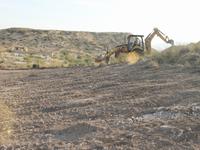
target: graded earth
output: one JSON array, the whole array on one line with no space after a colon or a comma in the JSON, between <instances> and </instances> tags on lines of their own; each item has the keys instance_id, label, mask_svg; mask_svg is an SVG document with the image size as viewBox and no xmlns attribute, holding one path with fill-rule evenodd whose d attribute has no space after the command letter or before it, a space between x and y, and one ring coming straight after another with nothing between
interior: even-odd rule
<instances>
[{"instance_id":1,"label":"graded earth","mask_svg":"<svg viewBox=\"0 0 200 150\"><path fill-rule=\"evenodd\" d=\"M200 149L200 67L185 67L177 65L165 65L155 66L146 62L133 65L123 64L118 64L99 67L73 67L56 69L16 70L0 70L0 103L7 109L0 115L4 120L1 124L1 149L7 149L11 148L20 149L111 149L150 149L195 150Z\"/></svg>"}]
</instances>

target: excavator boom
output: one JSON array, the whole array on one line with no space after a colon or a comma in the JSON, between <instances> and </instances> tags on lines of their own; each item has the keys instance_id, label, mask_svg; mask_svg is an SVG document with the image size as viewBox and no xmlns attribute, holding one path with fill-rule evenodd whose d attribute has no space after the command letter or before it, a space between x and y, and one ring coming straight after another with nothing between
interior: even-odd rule
<instances>
[{"instance_id":1,"label":"excavator boom","mask_svg":"<svg viewBox=\"0 0 200 150\"><path fill-rule=\"evenodd\" d=\"M153 39L155 36L156 35L162 39L163 41L172 45L174 45L174 41L167 36L157 28L154 28L153 32L148 35L145 39L145 44L146 50L149 54L151 51L151 43Z\"/></svg>"},{"instance_id":2,"label":"excavator boom","mask_svg":"<svg viewBox=\"0 0 200 150\"><path fill-rule=\"evenodd\" d=\"M109 60L111 56L111 55L115 54L115 57L118 57L119 54L124 52L128 52L127 49L127 44L122 44L124 45L119 45L108 51L105 52L107 53L103 56L100 56L96 57L95 62L99 63L100 62L105 61L108 65Z\"/></svg>"}]
</instances>

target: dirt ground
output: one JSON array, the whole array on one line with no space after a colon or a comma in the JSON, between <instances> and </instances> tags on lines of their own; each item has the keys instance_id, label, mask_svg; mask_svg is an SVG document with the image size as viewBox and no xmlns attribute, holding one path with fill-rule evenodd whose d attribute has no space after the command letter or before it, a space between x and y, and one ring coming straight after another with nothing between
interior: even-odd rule
<instances>
[{"instance_id":1,"label":"dirt ground","mask_svg":"<svg viewBox=\"0 0 200 150\"><path fill-rule=\"evenodd\" d=\"M0 122L2 128L0 131L0 149L39 149L43 150L48 149L117 149L135 149L148 150L152 149L191 150L196 150L200 149L200 68L186 68L179 66L170 66L165 65L157 67L145 63L133 65L121 64L98 67L76 67L61 69L29 70L17 70L13 71L3 70L0 71L0 103L9 109L7 109L8 114L12 114L7 119Z\"/></svg>"}]
</instances>

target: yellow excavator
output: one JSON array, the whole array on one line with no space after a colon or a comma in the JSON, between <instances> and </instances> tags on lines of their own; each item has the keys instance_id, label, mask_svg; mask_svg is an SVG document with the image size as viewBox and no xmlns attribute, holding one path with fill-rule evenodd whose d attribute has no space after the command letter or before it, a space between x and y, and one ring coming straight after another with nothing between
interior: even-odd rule
<instances>
[{"instance_id":1,"label":"yellow excavator","mask_svg":"<svg viewBox=\"0 0 200 150\"><path fill-rule=\"evenodd\" d=\"M140 55L144 55L145 51L149 54L151 53L151 43L153 39L155 36L156 35L162 39L164 41L169 44L174 45L174 41L167 36L163 33L157 28L154 28L152 32L144 39L142 38L145 36L141 35L132 35L132 34L127 37L127 44L125 44L119 45L115 47L109 51L106 51L106 53L107 54L98 56L95 58L95 62L100 63L103 61L105 61L108 65L110 57L114 54L115 54L115 58L118 58L121 52L122 53L126 53L135 52Z\"/></svg>"}]
</instances>

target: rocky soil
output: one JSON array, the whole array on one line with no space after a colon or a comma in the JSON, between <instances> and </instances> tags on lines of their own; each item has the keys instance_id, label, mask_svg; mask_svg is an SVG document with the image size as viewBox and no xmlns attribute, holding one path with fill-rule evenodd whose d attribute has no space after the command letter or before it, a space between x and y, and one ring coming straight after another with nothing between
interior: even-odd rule
<instances>
[{"instance_id":1,"label":"rocky soil","mask_svg":"<svg viewBox=\"0 0 200 150\"><path fill-rule=\"evenodd\" d=\"M7 107L7 114L13 114L7 119L0 122L3 128L0 132L1 140L1 144L0 149L42 149L112 149L137 149L150 150L148 149L196 150L200 149L200 67L192 67L188 68L175 65L168 65L154 66L148 63L139 63L134 65L121 64L98 67L72 67L64 69L24 70L11 71L5 70L0 71L0 100L1 104Z\"/></svg>"}]
</instances>

